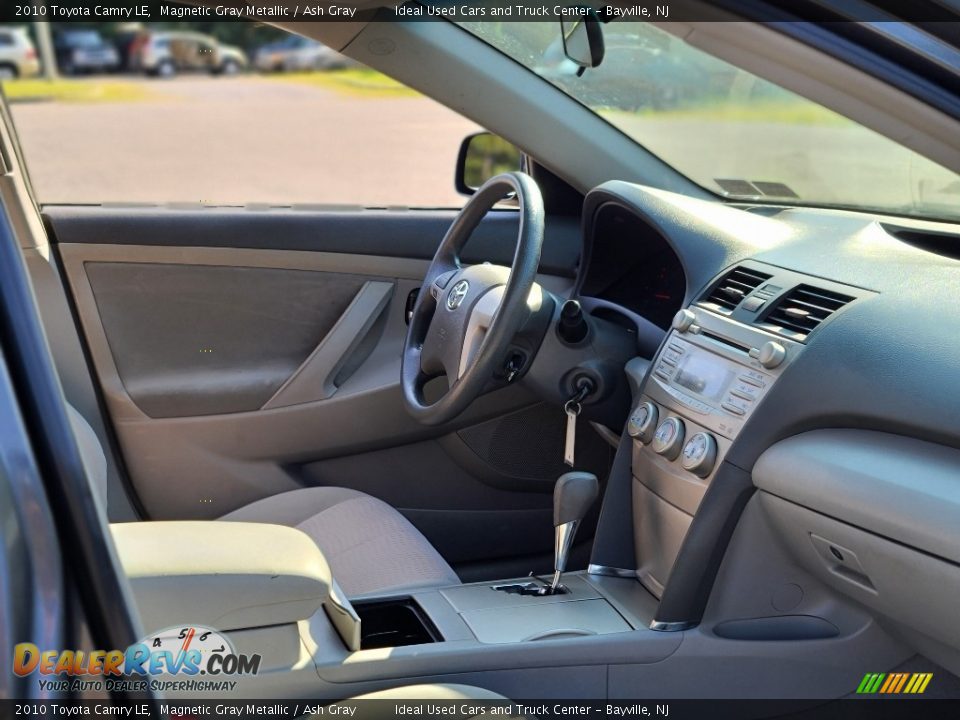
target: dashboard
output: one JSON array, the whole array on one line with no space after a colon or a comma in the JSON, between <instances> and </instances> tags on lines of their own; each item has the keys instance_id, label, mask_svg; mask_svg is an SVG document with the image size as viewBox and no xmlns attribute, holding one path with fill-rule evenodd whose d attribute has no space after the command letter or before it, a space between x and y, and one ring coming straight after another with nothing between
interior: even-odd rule
<instances>
[{"instance_id":1,"label":"dashboard","mask_svg":"<svg viewBox=\"0 0 960 720\"><path fill-rule=\"evenodd\" d=\"M680 259L664 237L640 217L636 212L616 203L606 203L595 215L584 257L579 290L581 296L600 300L622 308L664 330L669 328L672 317L683 304L686 292L686 279Z\"/></svg>"},{"instance_id":2,"label":"dashboard","mask_svg":"<svg viewBox=\"0 0 960 720\"><path fill-rule=\"evenodd\" d=\"M756 571L759 555L787 554L766 568L775 584L789 581L792 592L846 599L879 616L913 647L956 672L960 671L960 635L941 632L953 612L940 588L960 588L960 546L952 529L960 523L960 427L955 404L960 392L960 313L950 311L958 297L960 227L827 209L729 206L620 182L608 182L587 194L584 262L578 282L581 295L604 310L647 321L661 330L656 347L626 367L633 393L629 425L636 576L662 602L653 629L685 629L702 622L713 582L763 588L764 577L724 577L717 548L748 554L743 566ZM890 566L918 568L910 583L925 592L906 593ZM847 616L825 613L836 638L855 633ZM781 602L760 592L756 612L765 622L782 614L770 608ZM919 517L948 529L922 536L914 532ZM820 613L820 609L797 604L797 612Z\"/></svg>"}]
</instances>

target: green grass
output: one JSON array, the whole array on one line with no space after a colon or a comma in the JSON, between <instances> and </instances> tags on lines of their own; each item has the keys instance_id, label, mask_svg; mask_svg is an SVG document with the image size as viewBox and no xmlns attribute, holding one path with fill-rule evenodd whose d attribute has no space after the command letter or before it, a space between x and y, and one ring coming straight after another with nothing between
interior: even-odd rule
<instances>
[{"instance_id":1,"label":"green grass","mask_svg":"<svg viewBox=\"0 0 960 720\"><path fill-rule=\"evenodd\" d=\"M419 93L377 71L367 68L347 68L338 70L292 73L273 76L271 79L315 86L358 97L380 98L391 97L420 97Z\"/></svg>"},{"instance_id":2,"label":"green grass","mask_svg":"<svg viewBox=\"0 0 960 720\"><path fill-rule=\"evenodd\" d=\"M137 84L120 80L96 78L97 79L59 79L55 80L37 79L16 79L3 82L3 89L9 101L36 101L43 100L74 103L120 102L133 102L151 99L154 95L149 90Z\"/></svg>"}]
</instances>

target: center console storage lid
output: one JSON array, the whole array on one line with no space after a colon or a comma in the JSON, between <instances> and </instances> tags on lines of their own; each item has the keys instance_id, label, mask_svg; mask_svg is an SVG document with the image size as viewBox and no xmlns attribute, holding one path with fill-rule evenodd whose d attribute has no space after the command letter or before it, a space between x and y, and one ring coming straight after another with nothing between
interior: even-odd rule
<instances>
[{"instance_id":1,"label":"center console storage lid","mask_svg":"<svg viewBox=\"0 0 960 720\"><path fill-rule=\"evenodd\" d=\"M145 629L149 632L182 624L206 625L222 630L258 627L297 622L314 614L328 598L332 581L329 566L314 542L299 530L282 526L258 523L203 521L159 522L112 523L111 529L120 559L132 587Z\"/></svg>"},{"instance_id":2,"label":"center console storage lid","mask_svg":"<svg viewBox=\"0 0 960 720\"><path fill-rule=\"evenodd\" d=\"M808 431L771 446L758 460L752 472L754 484L763 491L903 544L955 562L960 562L960 450L901 436L873 431L846 429Z\"/></svg>"}]
</instances>

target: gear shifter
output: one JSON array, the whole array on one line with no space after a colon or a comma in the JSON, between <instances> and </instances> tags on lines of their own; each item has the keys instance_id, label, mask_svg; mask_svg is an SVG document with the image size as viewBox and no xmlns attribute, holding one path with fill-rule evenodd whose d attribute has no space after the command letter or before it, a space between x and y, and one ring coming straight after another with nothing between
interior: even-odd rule
<instances>
[{"instance_id":1,"label":"gear shifter","mask_svg":"<svg viewBox=\"0 0 960 720\"><path fill-rule=\"evenodd\" d=\"M599 487L597 478L594 474L585 472L570 472L561 476L557 481L554 491L555 561L552 581L545 594L555 594L561 590L560 580L567 564L569 554L578 526L596 499Z\"/></svg>"}]
</instances>

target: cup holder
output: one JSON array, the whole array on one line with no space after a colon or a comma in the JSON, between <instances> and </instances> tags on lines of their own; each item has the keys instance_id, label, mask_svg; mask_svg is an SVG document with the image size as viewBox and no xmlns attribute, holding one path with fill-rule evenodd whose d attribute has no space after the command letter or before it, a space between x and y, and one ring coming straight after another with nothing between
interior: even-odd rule
<instances>
[{"instance_id":1,"label":"cup holder","mask_svg":"<svg viewBox=\"0 0 960 720\"><path fill-rule=\"evenodd\" d=\"M360 650L425 644L444 641L442 636L424 612L412 598L400 598L385 601L355 602L354 608L361 621L360 628Z\"/></svg>"}]
</instances>

